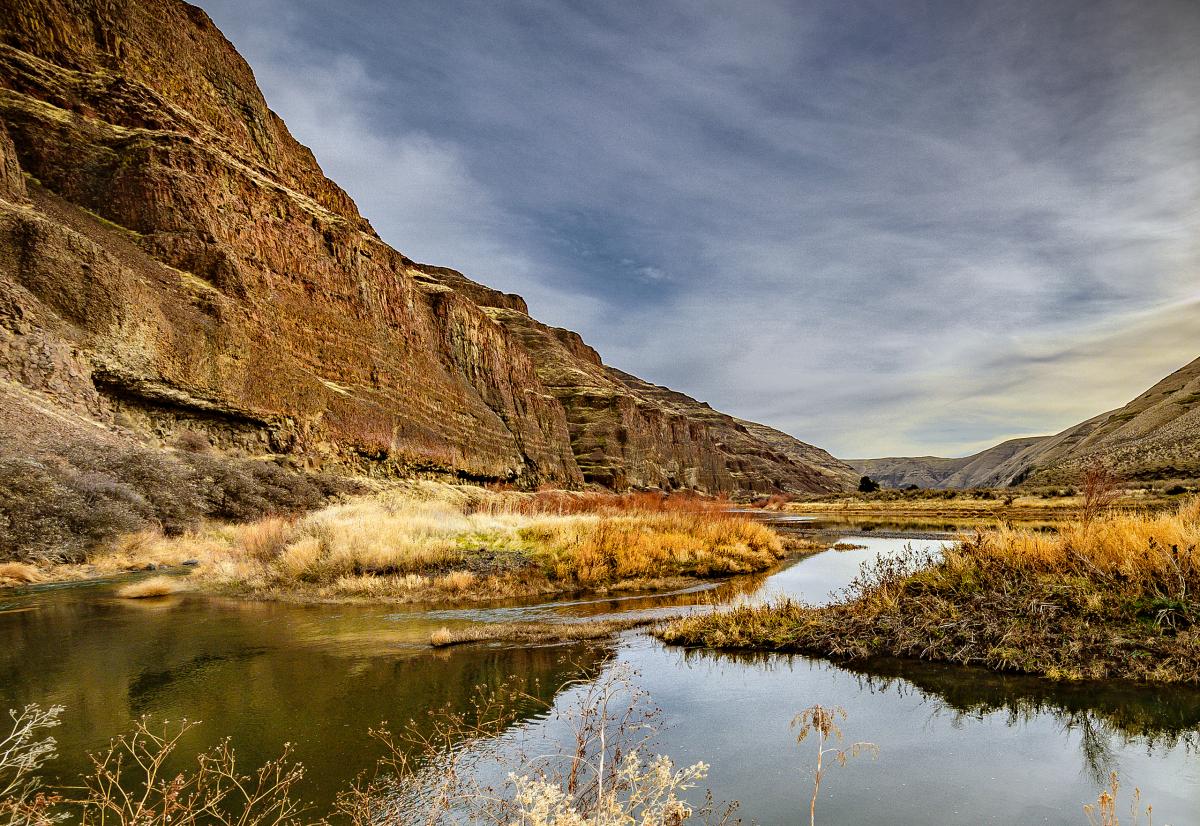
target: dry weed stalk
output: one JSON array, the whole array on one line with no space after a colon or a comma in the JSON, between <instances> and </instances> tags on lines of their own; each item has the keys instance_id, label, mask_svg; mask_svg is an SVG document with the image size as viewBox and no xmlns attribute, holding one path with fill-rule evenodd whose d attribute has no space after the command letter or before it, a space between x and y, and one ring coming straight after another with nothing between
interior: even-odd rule
<instances>
[{"instance_id":1,"label":"dry weed stalk","mask_svg":"<svg viewBox=\"0 0 1200 826\"><path fill-rule=\"evenodd\" d=\"M1119 481L1108 465L1102 460L1097 458L1087 465L1081 475L1080 482L1083 498L1081 520L1085 529L1089 526L1102 514L1114 505L1120 494Z\"/></svg>"},{"instance_id":2,"label":"dry weed stalk","mask_svg":"<svg viewBox=\"0 0 1200 826\"><path fill-rule=\"evenodd\" d=\"M1091 826L1119 826L1120 821L1117 812L1117 800L1120 789L1118 775L1114 770L1109 776L1109 787L1101 792L1096 803L1083 806L1084 810ZM1132 826L1138 826L1142 813L1146 816L1148 826L1153 826L1152 815L1153 806L1148 805L1142 810L1140 789L1135 787L1130 805L1131 822Z\"/></svg>"},{"instance_id":3,"label":"dry weed stalk","mask_svg":"<svg viewBox=\"0 0 1200 826\"><path fill-rule=\"evenodd\" d=\"M876 744L863 741L853 743L846 747L826 745L832 741L841 744L844 735L837 724L838 719L847 720L847 712L840 706L828 708L818 704L805 709L791 721L792 728L799 729L797 744L802 743L811 735L815 736L817 743L816 760L813 772L814 784L810 805L810 826L815 826L815 810L825 769L823 763L825 755L832 754L838 765L845 766L848 760L865 752L876 758L880 750Z\"/></svg>"}]
</instances>

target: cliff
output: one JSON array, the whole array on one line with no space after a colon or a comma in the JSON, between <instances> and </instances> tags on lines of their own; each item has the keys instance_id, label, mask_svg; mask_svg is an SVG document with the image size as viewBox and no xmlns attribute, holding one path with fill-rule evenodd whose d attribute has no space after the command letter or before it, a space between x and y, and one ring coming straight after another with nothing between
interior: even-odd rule
<instances>
[{"instance_id":1,"label":"cliff","mask_svg":"<svg viewBox=\"0 0 1200 826\"><path fill-rule=\"evenodd\" d=\"M547 328L530 318L521 298L489 289L452 270L415 263L387 245L266 104L250 68L201 10L178 0L12 0L0 7L0 403L24 414L0 417L0 433L10 447L31 437L45 454L59 431L99 432L162 447L196 431L229 455L272 458L295 467L375 474L438 473L523 484L689 487L714 491L827 490L838 485L845 468L801 442L791 454L784 433L771 445L726 415L608 368L576 334Z\"/></svg>"}]
</instances>

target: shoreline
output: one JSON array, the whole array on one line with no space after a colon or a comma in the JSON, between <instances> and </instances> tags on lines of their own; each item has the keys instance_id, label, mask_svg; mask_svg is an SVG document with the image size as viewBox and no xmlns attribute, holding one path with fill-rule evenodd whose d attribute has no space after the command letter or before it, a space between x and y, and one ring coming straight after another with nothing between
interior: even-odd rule
<instances>
[{"instance_id":1,"label":"shoreline","mask_svg":"<svg viewBox=\"0 0 1200 826\"><path fill-rule=\"evenodd\" d=\"M879 656L983 666L998 672L1035 674L1062 681L1125 679L1142 682L1200 685L1200 554L1200 500L1183 502L1175 513L1108 512L1089 521L1065 522L1054 534L1004 525L965 537L940 553L909 551L864 565L844 602L816 607L785 599L770 604L737 606L707 615L684 618L653 632L665 643L730 651L787 651L855 662Z\"/></svg>"}]
</instances>

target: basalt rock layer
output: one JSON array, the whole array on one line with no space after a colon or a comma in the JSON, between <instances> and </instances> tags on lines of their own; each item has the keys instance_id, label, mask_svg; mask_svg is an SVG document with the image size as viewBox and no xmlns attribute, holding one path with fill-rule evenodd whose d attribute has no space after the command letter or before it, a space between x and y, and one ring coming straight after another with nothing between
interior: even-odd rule
<instances>
[{"instance_id":1,"label":"basalt rock layer","mask_svg":"<svg viewBox=\"0 0 1200 826\"><path fill-rule=\"evenodd\" d=\"M690 399L607 368L576 334L544 327L529 317L523 300L480 285L453 270L417 264L382 242L346 193L323 175L316 161L267 106L247 65L202 11L178 0L11 0L0 7L0 402L22 416L0 416L0 434L10 446L31 439L45 452L61 429L86 434L91 428L161 446L195 431L224 451L246 456L270 456L297 466L369 473L445 472L466 478L531 484L688 487L717 492L837 489L850 477L848 467L782 433L765 440L753 428Z\"/></svg>"}]
</instances>

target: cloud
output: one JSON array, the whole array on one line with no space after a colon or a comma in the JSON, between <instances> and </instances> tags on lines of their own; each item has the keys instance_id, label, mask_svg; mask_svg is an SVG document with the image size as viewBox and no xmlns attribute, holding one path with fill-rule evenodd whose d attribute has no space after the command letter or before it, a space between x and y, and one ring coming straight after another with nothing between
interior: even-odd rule
<instances>
[{"instance_id":1,"label":"cloud","mask_svg":"<svg viewBox=\"0 0 1200 826\"><path fill-rule=\"evenodd\" d=\"M1200 245L1200 91L1197 84L1200 7L1188 2L957 3L664 1L656 4L465 0L451 4L351 0L334 6L301 0L210 0L204 5L255 67L270 102L388 240L411 256L459 268L487 284L525 294L536 316L580 331L611 363L847 455L965 452L1015 433L1052 432L1125 401L1194 355L1195 325L1180 308L1196 298Z\"/></svg>"}]
</instances>

